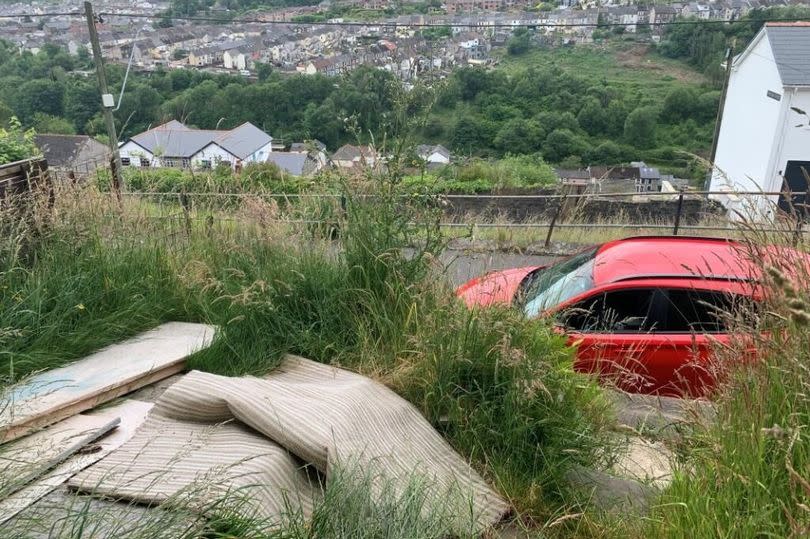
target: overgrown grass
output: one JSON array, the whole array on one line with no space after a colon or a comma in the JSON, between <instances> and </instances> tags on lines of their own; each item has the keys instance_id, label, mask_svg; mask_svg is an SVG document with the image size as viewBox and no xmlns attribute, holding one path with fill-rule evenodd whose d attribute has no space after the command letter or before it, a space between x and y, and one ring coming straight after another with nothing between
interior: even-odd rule
<instances>
[{"instance_id":1,"label":"overgrown grass","mask_svg":"<svg viewBox=\"0 0 810 539\"><path fill-rule=\"evenodd\" d=\"M431 209L403 203L393 187L382 182L370 196L347 196L346 212L339 222L337 243L318 236L316 230L291 236L289 230L261 223L261 218L237 226L175 227L144 214L129 200L120 213L112 200L90 189L61 197L54 217L36 238L29 238L30 257L16 257L12 241L3 253L2 325L7 345L2 365L4 382L12 382L31 372L65 363L81 354L169 319L208 322L220 327L215 345L191 358L189 367L224 374L261 374L275 367L283 353L290 352L355 370L383 381L416 405L434 425L527 519L541 521L555 514L565 497L563 475L575 464L593 465L605 456L604 432L610 413L592 381L571 371L572 356L562 340L541 321L528 321L509 309L470 311L457 301L432 261L444 244ZM406 256L404 247L418 246Z\"/></svg>"},{"instance_id":2,"label":"overgrown grass","mask_svg":"<svg viewBox=\"0 0 810 539\"><path fill-rule=\"evenodd\" d=\"M748 230L746 234L748 256L766 266L766 306L754 325L743 326L739 337L721 356L722 360L734 366L733 375L717 398L717 422L699 429L690 441L686 466L667 491L647 527L647 535L674 537L805 537L810 535L810 333L810 308L806 285L808 281L807 262L782 258L776 261L764 247L768 242L789 243L794 239L791 230L776 236ZM756 350L757 361L750 363L740 361L752 348Z\"/></svg>"}]
</instances>

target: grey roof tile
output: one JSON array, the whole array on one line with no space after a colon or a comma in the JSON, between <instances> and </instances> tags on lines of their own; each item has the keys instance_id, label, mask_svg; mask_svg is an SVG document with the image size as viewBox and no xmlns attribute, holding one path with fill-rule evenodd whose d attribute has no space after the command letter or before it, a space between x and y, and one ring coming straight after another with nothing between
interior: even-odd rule
<instances>
[{"instance_id":1,"label":"grey roof tile","mask_svg":"<svg viewBox=\"0 0 810 539\"><path fill-rule=\"evenodd\" d=\"M783 84L789 86L803 86L810 85L810 24L766 24L766 32L772 48L775 61Z\"/></svg>"}]
</instances>

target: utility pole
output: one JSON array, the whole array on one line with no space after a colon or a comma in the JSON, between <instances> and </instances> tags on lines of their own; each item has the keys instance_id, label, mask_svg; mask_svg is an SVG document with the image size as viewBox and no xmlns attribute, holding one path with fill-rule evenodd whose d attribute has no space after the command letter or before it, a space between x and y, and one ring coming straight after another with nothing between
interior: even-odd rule
<instances>
[{"instance_id":1,"label":"utility pole","mask_svg":"<svg viewBox=\"0 0 810 539\"><path fill-rule=\"evenodd\" d=\"M121 172L121 161L115 124L113 115L114 99L113 95L109 93L104 68L102 54L97 31L95 24L96 20L91 2L86 1L84 4L87 23L102 101L102 108L109 139L109 145L112 156L110 161L113 187L120 202L123 183Z\"/></svg>"}]
</instances>

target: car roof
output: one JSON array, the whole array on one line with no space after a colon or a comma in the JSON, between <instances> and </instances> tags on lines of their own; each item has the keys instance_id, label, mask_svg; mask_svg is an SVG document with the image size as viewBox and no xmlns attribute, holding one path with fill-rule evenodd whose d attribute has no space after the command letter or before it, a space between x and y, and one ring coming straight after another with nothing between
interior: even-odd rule
<instances>
[{"instance_id":1,"label":"car roof","mask_svg":"<svg viewBox=\"0 0 810 539\"><path fill-rule=\"evenodd\" d=\"M607 242L598 248L594 262L594 284L598 286L619 281L655 278L669 278L733 280L757 280L762 273L748 261L739 242L722 238L684 237L669 236L667 237L637 237Z\"/></svg>"}]
</instances>

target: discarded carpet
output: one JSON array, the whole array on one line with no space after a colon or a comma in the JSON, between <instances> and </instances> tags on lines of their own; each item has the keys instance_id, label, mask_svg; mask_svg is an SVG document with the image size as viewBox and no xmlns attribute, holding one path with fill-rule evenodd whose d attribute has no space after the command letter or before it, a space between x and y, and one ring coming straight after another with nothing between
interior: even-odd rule
<instances>
[{"instance_id":1,"label":"discarded carpet","mask_svg":"<svg viewBox=\"0 0 810 539\"><path fill-rule=\"evenodd\" d=\"M416 477L428 486L428 503L459 505L456 514L464 514L477 532L499 521L510 508L429 424L413 406L386 387L363 376L298 357L288 356L279 368L265 378L231 378L193 371L166 390L157 402L146 423L127 444L92 467L75 476L69 484L82 490L145 502L164 502L191 492L210 501L227 492L244 491L261 516L276 520L291 509L309 516L322 491L318 481L302 467L307 463L325 475L327 484L338 470L354 469L374 477L372 492L382 497L404 493Z\"/></svg>"}]
</instances>

